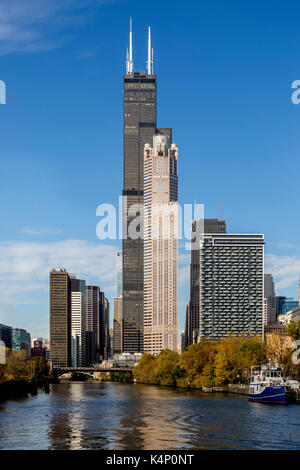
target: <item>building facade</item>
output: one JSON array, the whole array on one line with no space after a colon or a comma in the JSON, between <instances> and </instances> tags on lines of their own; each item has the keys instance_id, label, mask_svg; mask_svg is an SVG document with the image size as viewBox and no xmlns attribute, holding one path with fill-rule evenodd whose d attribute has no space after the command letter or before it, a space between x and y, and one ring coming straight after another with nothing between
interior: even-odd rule
<instances>
[{"instance_id":1,"label":"building facade","mask_svg":"<svg viewBox=\"0 0 300 470\"><path fill-rule=\"evenodd\" d=\"M50 351L50 356L53 367L64 367L71 366L71 281L68 273L65 269L57 268L50 271Z\"/></svg>"},{"instance_id":2,"label":"building facade","mask_svg":"<svg viewBox=\"0 0 300 470\"><path fill-rule=\"evenodd\" d=\"M105 334L104 343L104 350L103 357L106 361L111 355L111 351L110 330L110 305L108 300L104 295L104 301L103 305L104 313L104 336Z\"/></svg>"},{"instance_id":3,"label":"building facade","mask_svg":"<svg viewBox=\"0 0 300 470\"><path fill-rule=\"evenodd\" d=\"M46 352L47 348L44 346L43 341L42 339L35 339L34 338L33 343L31 350L31 357L42 357L46 358Z\"/></svg>"},{"instance_id":4,"label":"building facade","mask_svg":"<svg viewBox=\"0 0 300 470\"><path fill-rule=\"evenodd\" d=\"M298 306L298 301L295 300L291 297L277 297L277 315L284 315L291 311L292 310L296 309Z\"/></svg>"},{"instance_id":5,"label":"building facade","mask_svg":"<svg viewBox=\"0 0 300 470\"><path fill-rule=\"evenodd\" d=\"M132 32L130 32L130 45L127 58L126 73L123 78L124 122L124 171L123 194L123 246L122 250L123 262L122 294L123 300L123 352L136 353L143 351L143 293L144 289L143 282L144 277L143 262L144 257L143 250L143 226L144 178L144 144L151 142L154 134L159 133L168 135L171 143L171 129L157 129L157 120L156 111L157 107L156 92L156 77L153 73L153 60L148 56L147 72L135 72L133 68L132 49ZM148 48L151 52L151 40L149 36ZM135 224L138 216L140 222ZM130 236L133 229L134 235Z\"/></svg>"},{"instance_id":6,"label":"building facade","mask_svg":"<svg viewBox=\"0 0 300 470\"><path fill-rule=\"evenodd\" d=\"M77 279L75 275L70 275L71 281L71 325L72 347L72 365L73 367L86 365L86 307L85 303L86 287L85 280Z\"/></svg>"},{"instance_id":7,"label":"building facade","mask_svg":"<svg viewBox=\"0 0 300 470\"><path fill-rule=\"evenodd\" d=\"M264 273L264 235L238 234L204 234L200 247L199 272L199 334L198 339L204 338L219 339L231 334L237 336L242 335L255 336L263 336L263 303L264 293L263 289Z\"/></svg>"},{"instance_id":8,"label":"building facade","mask_svg":"<svg viewBox=\"0 0 300 470\"><path fill-rule=\"evenodd\" d=\"M117 297L118 297L122 295L122 252L117 252Z\"/></svg>"},{"instance_id":9,"label":"building facade","mask_svg":"<svg viewBox=\"0 0 300 470\"><path fill-rule=\"evenodd\" d=\"M12 332L12 349L17 352L25 351L27 359L31 357L31 334L24 329L20 328L14 328Z\"/></svg>"},{"instance_id":10,"label":"building facade","mask_svg":"<svg viewBox=\"0 0 300 470\"><path fill-rule=\"evenodd\" d=\"M123 326L122 317L122 296L117 296L119 297L114 297L114 311L113 332L113 346L114 354L118 354L122 353L122 324Z\"/></svg>"},{"instance_id":11,"label":"building facade","mask_svg":"<svg viewBox=\"0 0 300 470\"><path fill-rule=\"evenodd\" d=\"M12 336L13 328L9 326L2 324L0 324L0 341L2 341L5 345L6 348L12 349Z\"/></svg>"},{"instance_id":12,"label":"building facade","mask_svg":"<svg viewBox=\"0 0 300 470\"><path fill-rule=\"evenodd\" d=\"M99 362L101 359L101 353L104 348L103 342L104 332L104 327L102 306L103 300L103 293L101 293L99 286L91 285L86 285L86 296L85 300L86 306L86 332L88 332L87 344L87 354L90 359L94 362ZM89 348L94 348L90 350L88 350ZM102 354L102 360L103 358L103 352Z\"/></svg>"},{"instance_id":13,"label":"building facade","mask_svg":"<svg viewBox=\"0 0 300 470\"><path fill-rule=\"evenodd\" d=\"M210 234L226 234L226 223L224 220L212 219L203 219L198 221L194 220L192 223L191 240L191 252L190 275L190 300L186 312L184 349L185 348L196 342L199 336L200 314L200 286L199 282L200 272L200 247L201 233Z\"/></svg>"},{"instance_id":14,"label":"building facade","mask_svg":"<svg viewBox=\"0 0 300 470\"><path fill-rule=\"evenodd\" d=\"M269 323L274 323L277 317L276 314L276 298L275 287L272 275L270 274L264 274L264 303L263 322L265 326Z\"/></svg>"},{"instance_id":15,"label":"building facade","mask_svg":"<svg viewBox=\"0 0 300 470\"><path fill-rule=\"evenodd\" d=\"M143 200L143 157L145 144L151 141L156 129L156 77L142 72L135 72L124 76L123 94L124 98L124 178L123 201L123 294L123 350L131 353L143 351L143 242L142 231L137 239L129 235L129 226L135 222L139 207L142 213Z\"/></svg>"},{"instance_id":16,"label":"building facade","mask_svg":"<svg viewBox=\"0 0 300 470\"><path fill-rule=\"evenodd\" d=\"M176 144L171 144L168 136L160 135L154 135L152 148L149 143L145 145L144 158L144 351L153 354L158 354L163 349L177 350L178 285L178 149Z\"/></svg>"}]
</instances>

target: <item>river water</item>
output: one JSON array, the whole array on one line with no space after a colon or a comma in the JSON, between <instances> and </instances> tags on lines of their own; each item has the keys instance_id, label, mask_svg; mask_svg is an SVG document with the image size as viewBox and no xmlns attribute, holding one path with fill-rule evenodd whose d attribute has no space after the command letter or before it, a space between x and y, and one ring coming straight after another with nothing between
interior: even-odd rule
<instances>
[{"instance_id":1,"label":"river water","mask_svg":"<svg viewBox=\"0 0 300 470\"><path fill-rule=\"evenodd\" d=\"M248 402L247 397L235 395L207 394L149 386L128 384L87 382L65 383L51 386L50 395L40 392L36 397L0 403L0 449L91 449L124 450L211 449L300 449L300 405L267 405Z\"/></svg>"}]
</instances>

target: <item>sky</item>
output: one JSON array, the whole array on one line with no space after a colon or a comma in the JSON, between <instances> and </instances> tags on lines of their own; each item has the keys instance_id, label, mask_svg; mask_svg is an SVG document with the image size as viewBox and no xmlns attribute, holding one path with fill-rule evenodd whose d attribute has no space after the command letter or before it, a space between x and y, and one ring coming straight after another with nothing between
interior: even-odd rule
<instances>
[{"instance_id":1,"label":"sky","mask_svg":"<svg viewBox=\"0 0 300 470\"><path fill-rule=\"evenodd\" d=\"M221 203L228 230L232 233L263 233L265 237L265 272L273 274L278 294L298 298L297 280L300 269L300 245L299 192L300 106L292 103L292 82L300 79L299 28L300 4L296 1L275 2L266 0L238 1L231 0L201 1L153 0L149 3L135 0L0 0L0 79L6 83L6 104L0 107L0 322L27 329L35 336L48 336L49 326L48 277L51 267L61 266L92 283L99 284L111 302L116 292L116 252L121 246L121 240L98 240L96 233L98 204L107 203L117 206L122 187L123 158L122 115L122 75L125 71L125 55L128 42L129 16L133 18L133 53L135 70L146 70L147 28L151 24L154 52L154 71L157 75L158 93L158 127L173 127L173 139L179 147L179 200L181 204L204 203L206 218L220 217ZM179 328L183 328L189 281L189 254L182 242L180 253Z\"/></svg>"}]
</instances>

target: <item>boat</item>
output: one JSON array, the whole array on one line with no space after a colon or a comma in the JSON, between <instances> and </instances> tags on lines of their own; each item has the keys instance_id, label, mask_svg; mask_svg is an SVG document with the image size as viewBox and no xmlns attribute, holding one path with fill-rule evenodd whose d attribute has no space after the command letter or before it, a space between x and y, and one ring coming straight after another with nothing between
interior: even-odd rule
<instances>
[{"instance_id":1,"label":"boat","mask_svg":"<svg viewBox=\"0 0 300 470\"><path fill-rule=\"evenodd\" d=\"M268 366L252 366L251 371L249 391L248 400L254 402L274 404L287 404L287 385L285 381L283 368L276 364L273 366L270 362Z\"/></svg>"}]
</instances>

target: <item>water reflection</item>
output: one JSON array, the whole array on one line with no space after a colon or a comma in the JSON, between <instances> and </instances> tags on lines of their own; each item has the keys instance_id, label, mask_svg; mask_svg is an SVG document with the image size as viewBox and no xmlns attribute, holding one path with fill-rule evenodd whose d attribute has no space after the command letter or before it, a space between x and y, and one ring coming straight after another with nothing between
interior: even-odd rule
<instances>
[{"instance_id":1,"label":"water reflection","mask_svg":"<svg viewBox=\"0 0 300 470\"><path fill-rule=\"evenodd\" d=\"M245 448L256 449L300 449L300 442L298 431L300 420L300 407L296 405L282 406L268 406L248 402L245 397L201 394L197 392L182 391L149 386L111 383L79 382L75 383L63 383L51 386L50 394L41 393L36 397L25 400L6 402L0 406L0 449L7 449L131 449L241 449Z\"/></svg>"}]
</instances>

